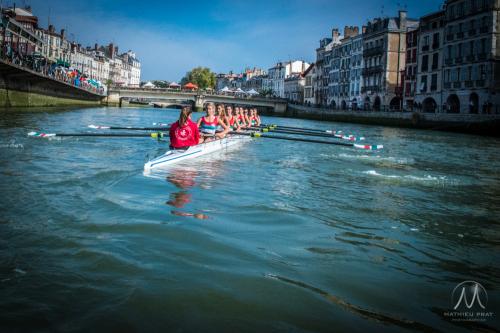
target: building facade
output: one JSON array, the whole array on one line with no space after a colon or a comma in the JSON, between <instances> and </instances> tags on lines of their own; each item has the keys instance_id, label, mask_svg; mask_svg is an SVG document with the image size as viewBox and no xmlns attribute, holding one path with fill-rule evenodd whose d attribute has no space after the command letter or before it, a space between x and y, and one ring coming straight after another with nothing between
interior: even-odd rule
<instances>
[{"instance_id":1,"label":"building facade","mask_svg":"<svg viewBox=\"0 0 500 333\"><path fill-rule=\"evenodd\" d=\"M416 27L419 24L417 20L408 19L406 11L399 11L398 17L388 18L377 18L369 22L366 28L363 39L364 46L363 55L364 64L363 73L363 101L365 109L378 111L387 109L398 110L402 110L402 91L401 72L405 70L406 44L406 33L408 28Z\"/></svg>"},{"instance_id":2,"label":"building facade","mask_svg":"<svg viewBox=\"0 0 500 333\"><path fill-rule=\"evenodd\" d=\"M443 51L445 18L445 11L439 11L422 17L420 21L418 37L417 60L415 64L417 71L410 72L416 77L416 87L412 87L410 95L412 97L411 93L414 93L414 105L408 105L413 107L407 109L425 112L439 112L442 108L443 103L442 84L443 76L442 76L444 57Z\"/></svg>"},{"instance_id":3,"label":"building facade","mask_svg":"<svg viewBox=\"0 0 500 333\"><path fill-rule=\"evenodd\" d=\"M415 28L411 27L406 34L406 49L405 68L401 75L403 91L403 110L413 110L415 102L415 98L417 91L417 83L418 79L417 75L418 65L418 49L420 32L419 28Z\"/></svg>"},{"instance_id":4,"label":"building facade","mask_svg":"<svg viewBox=\"0 0 500 333\"><path fill-rule=\"evenodd\" d=\"M445 29L443 83L443 111L450 113L487 113L498 112L500 94L499 46L498 42L499 32L499 0L448 0L445 4L445 12L446 22Z\"/></svg>"},{"instance_id":5,"label":"building facade","mask_svg":"<svg viewBox=\"0 0 500 333\"><path fill-rule=\"evenodd\" d=\"M304 100L304 91L305 79L302 74L293 74L284 80L284 98L288 100L293 103L302 104Z\"/></svg>"}]
</instances>

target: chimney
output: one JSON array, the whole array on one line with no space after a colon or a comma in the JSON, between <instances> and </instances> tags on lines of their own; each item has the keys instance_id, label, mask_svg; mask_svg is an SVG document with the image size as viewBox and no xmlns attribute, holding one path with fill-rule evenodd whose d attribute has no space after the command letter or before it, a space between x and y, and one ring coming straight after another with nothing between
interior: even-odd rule
<instances>
[{"instance_id":1,"label":"chimney","mask_svg":"<svg viewBox=\"0 0 500 333\"><path fill-rule=\"evenodd\" d=\"M97 51L98 47L98 45L96 42L94 45L94 51Z\"/></svg>"},{"instance_id":2,"label":"chimney","mask_svg":"<svg viewBox=\"0 0 500 333\"><path fill-rule=\"evenodd\" d=\"M364 25L362 27L362 34L365 34L366 32L367 27Z\"/></svg>"},{"instance_id":3,"label":"chimney","mask_svg":"<svg viewBox=\"0 0 500 333\"><path fill-rule=\"evenodd\" d=\"M64 40L65 38L65 29L61 29L60 34L62 39Z\"/></svg>"},{"instance_id":4,"label":"chimney","mask_svg":"<svg viewBox=\"0 0 500 333\"><path fill-rule=\"evenodd\" d=\"M406 29L407 11L401 10L397 13L399 14L399 21L400 29L406 30Z\"/></svg>"},{"instance_id":5,"label":"chimney","mask_svg":"<svg viewBox=\"0 0 500 333\"><path fill-rule=\"evenodd\" d=\"M108 46L108 51L110 59L114 59L114 47L113 43L110 43Z\"/></svg>"},{"instance_id":6,"label":"chimney","mask_svg":"<svg viewBox=\"0 0 500 333\"><path fill-rule=\"evenodd\" d=\"M53 25L49 25L48 28L49 33L54 33L55 31L55 29Z\"/></svg>"},{"instance_id":7,"label":"chimney","mask_svg":"<svg viewBox=\"0 0 500 333\"><path fill-rule=\"evenodd\" d=\"M332 39L335 40L333 41L338 40L339 35L338 28L333 28L332 31Z\"/></svg>"}]
</instances>

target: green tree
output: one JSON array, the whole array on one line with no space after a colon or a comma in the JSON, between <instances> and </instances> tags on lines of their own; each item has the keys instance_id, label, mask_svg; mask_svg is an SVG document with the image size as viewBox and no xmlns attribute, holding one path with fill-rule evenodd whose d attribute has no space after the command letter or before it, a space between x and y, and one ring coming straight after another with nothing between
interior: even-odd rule
<instances>
[{"instance_id":1,"label":"green tree","mask_svg":"<svg viewBox=\"0 0 500 333\"><path fill-rule=\"evenodd\" d=\"M169 85L166 81L158 80L153 80L152 82L156 87L161 88L168 88L169 86Z\"/></svg>"},{"instance_id":2,"label":"green tree","mask_svg":"<svg viewBox=\"0 0 500 333\"><path fill-rule=\"evenodd\" d=\"M216 76L209 68L203 67L197 67L186 73L185 77L181 81L181 85L186 85L189 81L197 85L199 89L214 88L216 83Z\"/></svg>"}]
</instances>

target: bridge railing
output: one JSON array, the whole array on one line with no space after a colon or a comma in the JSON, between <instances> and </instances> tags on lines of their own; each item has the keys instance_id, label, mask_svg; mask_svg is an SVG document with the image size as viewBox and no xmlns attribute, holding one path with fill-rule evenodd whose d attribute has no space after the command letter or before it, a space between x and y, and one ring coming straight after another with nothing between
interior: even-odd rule
<instances>
[{"instance_id":1,"label":"bridge railing","mask_svg":"<svg viewBox=\"0 0 500 333\"><path fill-rule=\"evenodd\" d=\"M192 90L182 89L166 88L150 87L152 88L136 87L123 87L125 86L118 87L114 86L109 88L109 93L127 91L159 93L157 94L166 93L179 94L191 96L218 97L226 97L230 99L260 100L269 102L269 101L286 103L288 101L285 99L275 97L258 95L250 95L243 93L219 93L214 91L200 90Z\"/></svg>"}]
</instances>

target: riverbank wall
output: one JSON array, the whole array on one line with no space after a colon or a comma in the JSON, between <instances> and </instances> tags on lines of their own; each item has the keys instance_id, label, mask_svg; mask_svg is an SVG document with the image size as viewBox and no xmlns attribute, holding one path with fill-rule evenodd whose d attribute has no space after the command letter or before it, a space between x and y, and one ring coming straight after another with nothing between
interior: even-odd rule
<instances>
[{"instance_id":1,"label":"riverbank wall","mask_svg":"<svg viewBox=\"0 0 500 333\"><path fill-rule=\"evenodd\" d=\"M0 60L0 107L37 107L60 106L82 106L101 105L101 102L104 97L79 87L47 77L39 73Z\"/></svg>"},{"instance_id":2,"label":"riverbank wall","mask_svg":"<svg viewBox=\"0 0 500 333\"><path fill-rule=\"evenodd\" d=\"M500 114L460 114L438 113L402 112L355 111L349 110L345 111L311 107L289 104L285 113L285 117L342 122L399 127L449 131L495 136L500 136Z\"/></svg>"}]
</instances>

